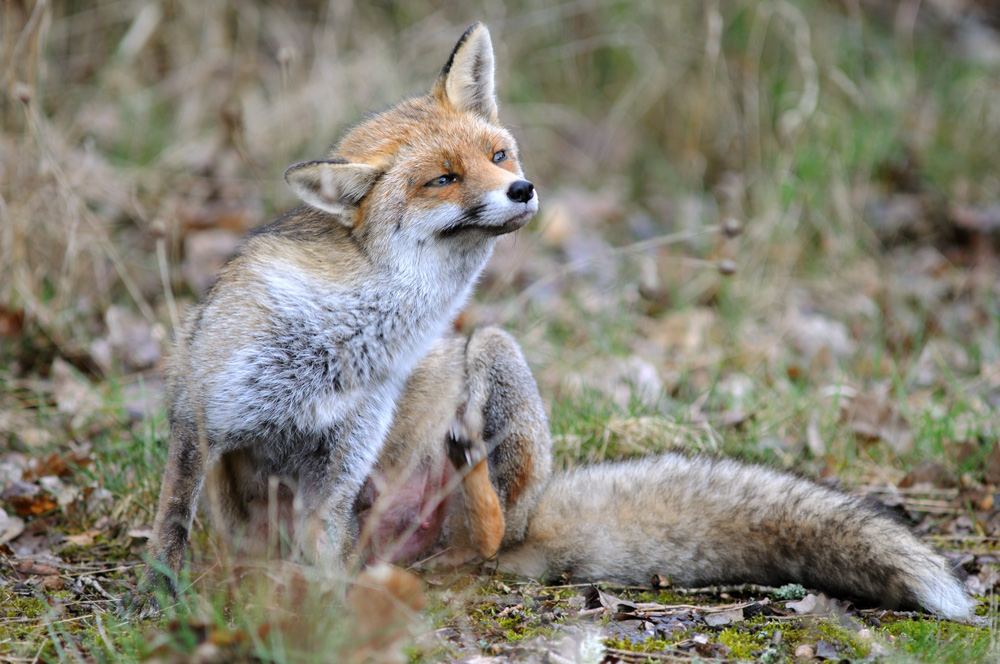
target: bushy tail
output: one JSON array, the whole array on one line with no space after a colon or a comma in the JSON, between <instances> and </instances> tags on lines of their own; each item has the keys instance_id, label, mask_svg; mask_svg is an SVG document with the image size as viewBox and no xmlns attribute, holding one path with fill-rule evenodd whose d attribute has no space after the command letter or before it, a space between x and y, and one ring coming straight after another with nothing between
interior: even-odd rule
<instances>
[{"instance_id":1,"label":"bushy tail","mask_svg":"<svg viewBox=\"0 0 1000 664\"><path fill-rule=\"evenodd\" d=\"M969 619L975 605L947 559L917 537L895 517L865 499L835 491L785 473L732 461L669 454L645 459L586 467L567 473L554 475L537 505L524 542L499 554L500 569L534 577L569 574L572 578L647 585L654 574L666 575L677 585L696 586L717 583L799 584L866 604L895 608L923 608L946 618Z\"/></svg>"}]
</instances>

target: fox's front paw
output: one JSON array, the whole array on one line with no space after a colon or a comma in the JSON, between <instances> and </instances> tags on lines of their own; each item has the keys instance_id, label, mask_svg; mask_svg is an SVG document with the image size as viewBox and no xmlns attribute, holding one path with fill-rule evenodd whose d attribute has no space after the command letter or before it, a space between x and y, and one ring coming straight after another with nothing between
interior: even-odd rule
<instances>
[{"instance_id":1,"label":"fox's front paw","mask_svg":"<svg viewBox=\"0 0 1000 664\"><path fill-rule=\"evenodd\" d=\"M120 618L128 620L143 620L157 618L161 612L160 606L155 594L144 589L140 588L133 592L125 595L120 601L118 609L118 614Z\"/></svg>"},{"instance_id":2,"label":"fox's front paw","mask_svg":"<svg viewBox=\"0 0 1000 664\"><path fill-rule=\"evenodd\" d=\"M473 467L486 457L487 452L485 443L477 431L473 430L460 420L456 420L452 423L445 440L446 448L448 456L457 471L467 467Z\"/></svg>"},{"instance_id":3,"label":"fox's front paw","mask_svg":"<svg viewBox=\"0 0 1000 664\"><path fill-rule=\"evenodd\" d=\"M162 613L158 594L170 597L176 596L176 584L173 577L169 574L157 569L155 565L147 569L136 590L123 596L118 607L118 615L125 619L149 619L158 617Z\"/></svg>"}]
</instances>

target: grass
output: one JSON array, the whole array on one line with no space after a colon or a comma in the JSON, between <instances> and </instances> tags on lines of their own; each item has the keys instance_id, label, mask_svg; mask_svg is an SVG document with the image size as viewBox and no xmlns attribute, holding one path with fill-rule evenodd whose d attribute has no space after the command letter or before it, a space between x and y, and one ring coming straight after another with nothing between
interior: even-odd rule
<instances>
[{"instance_id":1,"label":"grass","mask_svg":"<svg viewBox=\"0 0 1000 664\"><path fill-rule=\"evenodd\" d=\"M1000 199L995 147L1000 141L1000 70L953 20L928 3L735 2L478 2L442 9L433 2L269 5L212 0L154 5L127 0L86 4L10 2L3 9L4 94L0 99L0 443L8 466L91 447L61 480L91 497L25 519L30 530L93 539L84 545L39 539L40 553L57 553L68 566L57 574L3 577L0 662L175 660L307 661L357 646L339 604L319 589L296 606L267 610L275 586L226 583L211 530L197 522L190 588L159 621L123 621L89 579L115 598L130 590L157 498L167 435L159 363L175 322L238 236L294 203L280 176L292 162L315 157L360 114L428 86L457 34L476 18L489 23L497 51L501 114L519 138L523 161L543 200L540 218L499 250L462 325L501 324L520 340L549 408L559 466L676 448L736 455L891 496L937 543L957 549L974 572L997 551L996 485L989 463L998 435L1000 328L997 231L965 229L961 214L986 214ZM579 610L574 593L484 578L479 585L453 580L430 591L433 627L452 635L410 647L413 661L538 652L563 639L565 618ZM937 621L890 617L876 633L891 649L886 661L988 661L998 650L989 631ZM776 628L765 620L759 627L711 632L738 657L762 662L824 637L851 648L853 637L827 621L773 647L759 636ZM921 462L940 466L939 480L922 495L894 490ZM526 604L499 620L504 596ZM996 628L996 601L985 603L984 619ZM727 219L740 223L739 236L720 232ZM721 274L720 262L733 261L736 274ZM62 581L59 591L40 585L51 577Z\"/></svg>"}]
</instances>

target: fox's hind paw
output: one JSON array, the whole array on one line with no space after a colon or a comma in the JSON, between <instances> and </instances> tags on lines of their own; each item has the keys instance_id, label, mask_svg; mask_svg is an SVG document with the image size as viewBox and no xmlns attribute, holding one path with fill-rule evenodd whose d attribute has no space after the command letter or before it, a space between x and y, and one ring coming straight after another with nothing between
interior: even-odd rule
<instances>
[{"instance_id":1,"label":"fox's hind paw","mask_svg":"<svg viewBox=\"0 0 1000 664\"><path fill-rule=\"evenodd\" d=\"M456 419L452 423L445 438L445 442L447 454L457 471L467 467L473 467L486 457L486 446L480 435L460 420Z\"/></svg>"}]
</instances>

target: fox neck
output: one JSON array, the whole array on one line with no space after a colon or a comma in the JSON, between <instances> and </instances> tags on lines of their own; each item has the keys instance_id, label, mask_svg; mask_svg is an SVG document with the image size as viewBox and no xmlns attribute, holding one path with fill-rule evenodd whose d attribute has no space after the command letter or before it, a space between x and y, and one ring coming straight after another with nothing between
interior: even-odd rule
<instances>
[{"instance_id":1,"label":"fox neck","mask_svg":"<svg viewBox=\"0 0 1000 664\"><path fill-rule=\"evenodd\" d=\"M434 237L430 238L408 237L405 232L391 237L358 237L360 247L368 259L368 273L365 277L365 287L374 287L398 300L399 310L413 322L416 329L422 326L417 321L426 321L427 326L435 328L435 320L440 327L428 331L432 341L440 336L441 328L453 319L467 300L496 243L497 237L471 232L465 236L445 239Z\"/></svg>"},{"instance_id":2,"label":"fox neck","mask_svg":"<svg viewBox=\"0 0 1000 664\"><path fill-rule=\"evenodd\" d=\"M446 247L404 247L374 252L362 247L364 266L347 280L330 282L316 277L308 270L290 269L287 263L271 263L264 277L275 313L295 328L303 324L320 337L330 339L340 360L342 388L349 391L384 382L400 387L414 365L441 336L467 299L481 270L492 252L495 238L480 238L475 242L462 240ZM329 256L331 262L344 262L345 255Z\"/></svg>"}]
</instances>

